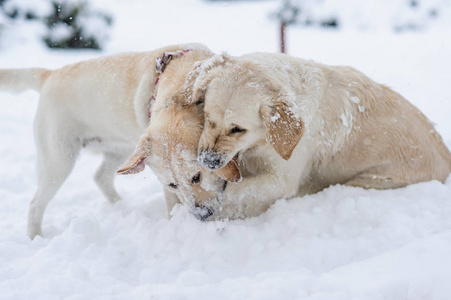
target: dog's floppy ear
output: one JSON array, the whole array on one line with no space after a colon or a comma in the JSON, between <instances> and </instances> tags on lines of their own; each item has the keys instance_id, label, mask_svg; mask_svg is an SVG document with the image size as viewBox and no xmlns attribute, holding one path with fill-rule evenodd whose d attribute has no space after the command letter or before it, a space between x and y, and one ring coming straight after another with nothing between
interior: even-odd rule
<instances>
[{"instance_id":1,"label":"dog's floppy ear","mask_svg":"<svg viewBox=\"0 0 451 300\"><path fill-rule=\"evenodd\" d=\"M238 163L237 158L234 158L224 167L216 171L215 171L218 176L225 180L229 182L239 182L241 179L241 175L240 171L238 167Z\"/></svg>"},{"instance_id":2,"label":"dog's floppy ear","mask_svg":"<svg viewBox=\"0 0 451 300\"><path fill-rule=\"evenodd\" d=\"M145 166L145 159L150 155L151 143L151 138L148 136L143 136L137 146L134 153L131 156L119 169L116 174L126 175L139 173L144 170Z\"/></svg>"},{"instance_id":3,"label":"dog's floppy ear","mask_svg":"<svg viewBox=\"0 0 451 300\"><path fill-rule=\"evenodd\" d=\"M263 105L260 112L265 126L267 129L267 133L266 138L267 142L271 144L279 155L287 161L291 156L293 151L299 142L304 132L304 124L301 118L297 113L292 105L290 105L286 99L277 99L268 105Z\"/></svg>"}]
</instances>

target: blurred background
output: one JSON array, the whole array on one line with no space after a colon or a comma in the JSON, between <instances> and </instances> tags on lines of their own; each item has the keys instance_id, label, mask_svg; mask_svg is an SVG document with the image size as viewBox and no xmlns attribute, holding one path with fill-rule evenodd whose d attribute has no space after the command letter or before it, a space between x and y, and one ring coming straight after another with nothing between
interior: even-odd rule
<instances>
[{"instance_id":1,"label":"blurred background","mask_svg":"<svg viewBox=\"0 0 451 300\"><path fill-rule=\"evenodd\" d=\"M273 50L283 51L284 43L288 53L290 47L302 40L304 44L310 42L302 35L302 31L324 31L335 35L345 31L350 31L371 36L375 33L407 34L422 33L449 28L451 15L451 0L370 0L366 1L352 0L246 0L97 0L0 0L0 34L1 50L38 41L43 46L53 49L79 49L110 50L131 48L138 50L152 48L154 44L164 44L191 41L208 41L219 47L226 49Z\"/></svg>"},{"instance_id":2,"label":"blurred background","mask_svg":"<svg viewBox=\"0 0 451 300\"><path fill-rule=\"evenodd\" d=\"M451 66L451 0L265 0L231 1L219 0L4 0L0 0L0 68L39 66L53 68L84 59L122 52L151 50L165 45L192 42L202 42L216 52L226 51L233 55L259 51L276 52L284 51L292 55L328 64L353 66L362 71L378 82L389 85L423 110L429 118L435 121L443 134L451 137L451 128L440 128L442 121L448 118L448 113L442 106L450 101L448 89Z\"/></svg>"}]
</instances>

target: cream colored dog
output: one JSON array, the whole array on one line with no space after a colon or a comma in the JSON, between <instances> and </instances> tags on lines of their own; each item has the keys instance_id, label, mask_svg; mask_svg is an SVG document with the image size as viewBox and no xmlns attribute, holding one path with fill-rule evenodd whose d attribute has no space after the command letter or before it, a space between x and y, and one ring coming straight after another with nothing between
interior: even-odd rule
<instances>
[{"instance_id":1,"label":"cream colored dog","mask_svg":"<svg viewBox=\"0 0 451 300\"><path fill-rule=\"evenodd\" d=\"M398 188L414 183L433 180L445 181L451 170L451 154L436 131L424 115L401 96L387 87L374 82L363 74L350 67L332 67L280 54L268 54L256 53L236 58L225 55L217 56L213 65L211 61L206 62L205 67L208 71L197 77L191 97L187 97L188 104L205 99L205 124L199 145L199 162L208 169L217 170L228 164L233 158L239 158L243 178L241 182L227 185L222 204L213 203L209 210L214 211L216 216L231 217L255 216L263 212L277 199L313 193L334 184L380 189Z\"/></svg>"},{"instance_id":2,"label":"cream colored dog","mask_svg":"<svg viewBox=\"0 0 451 300\"><path fill-rule=\"evenodd\" d=\"M168 65L160 80L155 94L156 98L155 104L152 108L152 118L134 153L126 163L118 170L118 174L132 174L140 172L148 165L156 175L159 181L163 184L169 213L176 203L181 203L189 207L190 211L198 218L203 220L211 216L213 212L204 203L217 203L228 182L220 177L232 181L239 180L239 172L236 165L233 161L227 166L217 171L213 172L202 167L197 160L197 150L204 123L203 102L199 101L191 104L186 104L186 99L190 94L194 82L201 70L193 65L190 60L184 59ZM198 51L192 55L198 61L204 61L214 55L211 53Z\"/></svg>"},{"instance_id":3,"label":"cream colored dog","mask_svg":"<svg viewBox=\"0 0 451 300\"><path fill-rule=\"evenodd\" d=\"M95 180L101 190L110 201L114 202L120 198L113 185L115 171L132 153L142 133L148 126L152 94L157 93L163 96L167 90L160 90L160 83L155 86L158 76L155 67L157 58L169 59L163 53L181 50L194 49L184 55L182 59L173 60L174 68L180 62L193 67L195 62L202 57L212 56L211 52L202 45L196 44L188 44L164 47L151 52L117 55L81 62L52 71L43 69L0 70L0 88L17 92L30 88L40 92L40 99L34 127L37 155L38 190L30 205L28 224L28 234L32 238L40 234L43 215L46 207L70 173L81 149L86 148L102 152L105 158L95 176ZM160 66L162 72L168 61L160 61ZM168 203L174 201L168 198Z\"/></svg>"}]
</instances>

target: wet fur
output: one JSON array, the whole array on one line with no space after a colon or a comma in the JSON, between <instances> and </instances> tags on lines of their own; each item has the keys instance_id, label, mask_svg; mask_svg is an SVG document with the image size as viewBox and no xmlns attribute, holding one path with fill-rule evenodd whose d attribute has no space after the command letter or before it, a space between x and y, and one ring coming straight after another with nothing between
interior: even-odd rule
<instances>
[{"instance_id":1,"label":"wet fur","mask_svg":"<svg viewBox=\"0 0 451 300\"><path fill-rule=\"evenodd\" d=\"M215 201L218 192L223 190L224 182L216 173L204 169L197 161L197 149L200 137L202 133L204 121L203 105L189 104L184 102L197 76L195 62L204 60L211 57L213 53L207 51L192 53L186 53L187 58L176 63L170 63L161 78L156 94L156 102L152 109L152 116L151 121L141 138L133 154L125 164L117 172L121 174L131 174L141 172L147 164L150 167L163 185L169 213L175 204L181 203L189 207L192 212L197 215L202 214L202 202ZM192 178L198 173L202 173L200 182L193 182Z\"/></svg>"},{"instance_id":2,"label":"wet fur","mask_svg":"<svg viewBox=\"0 0 451 300\"><path fill-rule=\"evenodd\" d=\"M414 183L433 180L445 181L451 170L451 154L429 121L420 111L401 96L387 87L373 81L360 72L350 67L328 66L280 54L255 53L236 58L225 55L216 58L220 63L198 79L190 101L205 97L205 128L200 140L199 152L208 151L221 154L225 165L239 152L241 159L240 166L244 177L240 183L228 185L221 213L225 217L245 217L258 215L263 212L277 199L303 195L315 192L334 184L380 189L398 188ZM233 123L247 129L246 133L230 134Z\"/></svg>"}]
</instances>

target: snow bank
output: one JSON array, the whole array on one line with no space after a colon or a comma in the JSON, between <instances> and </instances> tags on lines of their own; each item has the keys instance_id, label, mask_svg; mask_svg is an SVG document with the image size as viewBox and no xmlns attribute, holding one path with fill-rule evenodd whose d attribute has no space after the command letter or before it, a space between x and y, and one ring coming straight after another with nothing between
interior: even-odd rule
<instances>
[{"instance_id":1,"label":"snow bank","mask_svg":"<svg viewBox=\"0 0 451 300\"><path fill-rule=\"evenodd\" d=\"M67 203L49 209L44 230L47 238L38 238L30 242L24 232L24 214L27 197L17 192L1 197L16 195L15 203L3 204L1 214L3 233L0 245L0 293L4 299L59 299L70 296L74 299L146 298L167 299L301 299L421 299L425 297L431 299L446 299L450 290L451 269L442 267L450 261L451 241L451 179L445 185L435 182L418 184L399 190L381 191L335 186L315 195L289 200L280 200L265 214L259 217L242 221L216 222L199 222L182 206L175 207L172 220L167 220L162 195L153 191L149 200L144 188L140 187L136 196L128 195L123 201L113 206L102 202L92 186L87 185L89 191L64 193L68 199L54 199ZM76 215L70 212L73 206L78 206Z\"/></svg>"},{"instance_id":2,"label":"snow bank","mask_svg":"<svg viewBox=\"0 0 451 300\"><path fill-rule=\"evenodd\" d=\"M44 237L30 241L26 235L27 206L35 191L35 153L32 134L32 124L39 97L34 91L15 96L0 91L0 275L0 299L304 299L448 299L451 292L451 258L451 178L444 184L436 182L423 183L396 190L380 191L334 186L314 195L288 200L280 200L265 214L257 218L225 222L199 222L181 206L174 208L172 220L168 220L161 187L154 175L148 170L135 176L118 178L118 187L124 199L112 206L104 199L91 179L100 161L99 157L87 154L81 156L74 171L46 210L43 226ZM114 36L105 53L48 51L39 43L23 41L21 36L9 37L15 46L0 53L0 67L40 66L53 68L80 60L116 52L146 50L177 42L203 42L217 52L226 50L235 55L249 51L277 51L277 25L267 18L267 14L278 2L215 4L192 0L178 3L174 0L160 2L109 0L109 8L117 14ZM451 147L451 132L449 78L451 44L446 27L414 35L371 34L363 35L345 31L326 33L314 30L289 29L288 48L291 54L325 63L351 65L361 70L379 82L388 84L420 108L435 122L447 145ZM232 25L228 13L235 13Z\"/></svg>"}]
</instances>

